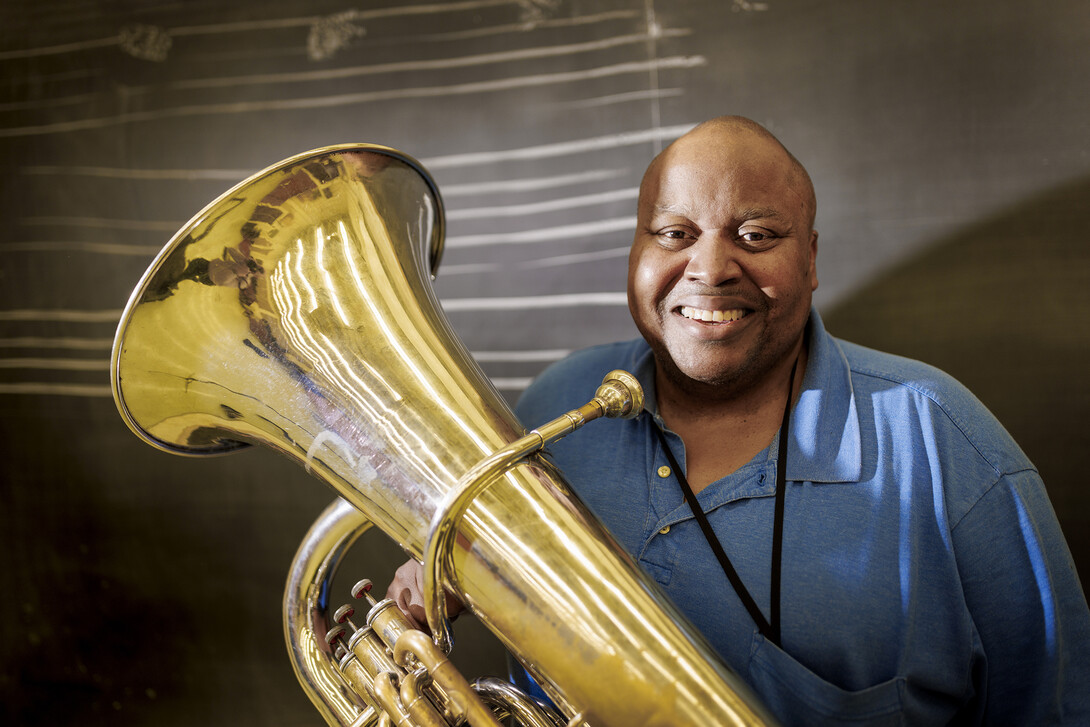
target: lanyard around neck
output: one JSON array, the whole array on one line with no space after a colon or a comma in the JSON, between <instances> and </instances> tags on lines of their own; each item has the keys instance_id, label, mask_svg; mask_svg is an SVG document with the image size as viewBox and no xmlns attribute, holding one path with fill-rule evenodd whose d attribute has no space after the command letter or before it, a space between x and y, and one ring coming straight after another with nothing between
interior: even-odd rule
<instances>
[{"instance_id":1,"label":"lanyard around neck","mask_svg":"<svg viewBox=\"0 0 1090 727\"><path fill-rule=\"evenodd\" d=\"M785 479L787 447L796 363L791 371L787 402L785 407L779 435L771 563L770 606L770 618L766 619L742 581L710 525L683 471L676 460L660 427L654 426L668 461L677 478L687 502L726 576L763 636L779 646L780 642L780 594L784 511L785 507Z\"/></svg>"}]
</instances>

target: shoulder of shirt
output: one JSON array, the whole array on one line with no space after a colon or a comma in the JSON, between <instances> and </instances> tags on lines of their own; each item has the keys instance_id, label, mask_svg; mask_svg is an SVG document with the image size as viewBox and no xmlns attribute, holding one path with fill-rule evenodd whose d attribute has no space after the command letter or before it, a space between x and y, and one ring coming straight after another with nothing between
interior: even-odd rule
<instances>
[{"instance_id":1,"label":"shoulder of shirt","mask_svg":"<svg viewBox=\"0 0 1090 727\"><path fill-rule=\"evenodd\" d=\"M534 426L583 405L593 397L605 374L615 369L633 370L637 362L648 349L647 343L640 338L629 341L601 344L576 351L547 367L521 395L516 406L516 412L525 426Z\"/></svg>"},{"instance_id":2,"label":"shoulder of shirt","mask_svg":"<svg viewBox=\"0 0 1090 727\"><path fill-rule=\"evenodd\" d=\"M835 339L843 352L851 373L854 387L865 386L865 381L870 381L872 386L897 387L932 406L942 414L942 419L949 423L997 474L1007 474L1036 468L998 420L972 392L952 376L932 365L913 359L872 349L840 339ZM932 420L936 426L943 426L943 420Z\"/></svg>"}]
</instances>

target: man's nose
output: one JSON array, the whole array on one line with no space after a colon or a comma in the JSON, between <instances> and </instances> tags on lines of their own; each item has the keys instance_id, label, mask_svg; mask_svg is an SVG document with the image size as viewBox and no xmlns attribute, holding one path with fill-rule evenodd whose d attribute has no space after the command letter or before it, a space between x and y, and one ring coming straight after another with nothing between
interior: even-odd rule
<instances>
[{"instance_id":1,"label":"man's nose","mask_svg":"<svg viewBox=\"0 0 1090 727\"><path fill-rule=\"evenodd\" d=\"M738 251L731 241L719 235L705 234L689 249L691 253L685 272L689 279L701 282L710 287L715 287L735 280L743 273L737 258Z\"/></svg>"}]
</instances>

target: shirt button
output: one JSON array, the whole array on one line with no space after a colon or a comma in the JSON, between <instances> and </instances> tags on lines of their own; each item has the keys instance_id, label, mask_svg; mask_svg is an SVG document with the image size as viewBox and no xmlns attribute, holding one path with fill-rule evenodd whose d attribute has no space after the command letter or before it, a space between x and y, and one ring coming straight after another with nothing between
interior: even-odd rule
<instances>
[{"instance_id":1,"label":"shirt button","mask_svg":"<svg viewBox=\"0 0 1090 727\"><path fill-rule=\"evenodd\" d=\"M657 473L660 478L665 478L669 477L671 473L671 469L667 466L663 465L658 468Z\"/></svg>"},{"instance_id":2,"label":"shirt button","mask_svg":"<svg viewBox=\"0 0 1090 727\"><path fill-rule=\"evenodd\" d=\"M658 531L659 533L664 535L670 532L671 526L667 525Z\"/></svg>"}]
</instances>

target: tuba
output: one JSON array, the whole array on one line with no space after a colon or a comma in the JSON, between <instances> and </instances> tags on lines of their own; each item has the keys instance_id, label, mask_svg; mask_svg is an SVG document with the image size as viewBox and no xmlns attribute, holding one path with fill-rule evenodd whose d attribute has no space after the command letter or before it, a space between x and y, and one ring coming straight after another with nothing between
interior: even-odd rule
<instances>
[{"instance_id":1,"label":"tuba","mask_svg":"<svg viewBox=\"0 0 1090 727\"><path fill-rule=\"evenodd\" d=\"M767 713L571 491L562 474L539 453L543 445L600 416L635 416L643 406L637 383L623 371L610 374L591 402L527 434L453 332L430 285L443 251L444 217L439 191L419 163L398 151L371 144L331 146L294 156L251 177L213 201L172 238L140 280L123 314L111 354L114 401L131 430L150 445L180 455L217 455L257 443L297 461L340 496L314 524L296 555L285 591L285 635L298 679L328 724L479 725L507 718L529 725L750 725L770 722ZM342 554L372 524L425 566L425 594L431 638L410 627L390 601L374 602L364 580L352 592L372 603L364 625L356 625L349 605L329 615L329 582ZM453 643L443 592L455 594L539 682L555 704L554 711L493 677L468 685L444 658Z\"/></svg>"}]
</instances>

